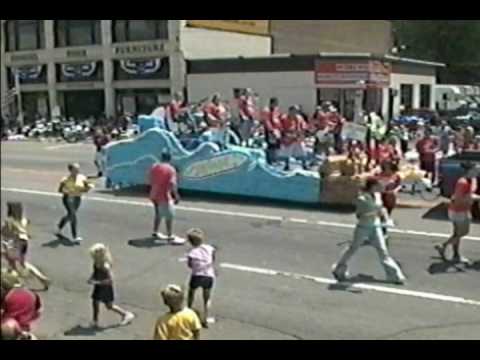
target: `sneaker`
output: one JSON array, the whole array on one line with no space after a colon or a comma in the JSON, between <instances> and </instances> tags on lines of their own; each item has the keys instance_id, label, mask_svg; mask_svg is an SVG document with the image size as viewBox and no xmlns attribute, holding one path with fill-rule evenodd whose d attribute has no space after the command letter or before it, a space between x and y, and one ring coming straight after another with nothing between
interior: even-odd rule
<instances>
[{"instance_id":1,"label":"sneaker","mask_svg":"<svg viewBox=\"0 0 480 360\"><path fill-rule=\"evenodd\" d=\"M345 282L347 280L348 276L347 274L339 274L338 272L334 271L332 271L332 274L335 279L339 282Z\"/></svg>"},{"instance_id":2,"label":"sneaker","mask_svg":"<svg viewBox=\"0 0 480 360\"><path fill-rule=\"evenodd\" d=\"M207 324L214 324L216 323L216 319L213 317L208 317L206 321Z\"/></svg>"},{"instance_id":3,"label":"sneaker","mask_svg":"<svg viewBox=\"0 0 480 360\"><path fill-rule=\"evenodd\" d=\"M156 239L160 239L162 238L162 234L158 232L154 233L152 233L152 238Z\"/></svg>"},{"instance_id":4,"label":"sneaker","mask_svg":"<svg viewBox=\"0 0 480 360\"><path fill-rule=\"evenodd\" d=\"M470 265L471 263L471 261L467 258L462 256L456 255L458 256L454 256L452 259L453 262L461 264Z\"/></svg>"},{"instance_id":5,"label":"sneaker","mask_svg":"<svg viewBox=\"0 0 480 360\"><path fill-rule=\"evenodd\" d=\"M123 318L120 324L121 326L125 326L131 323L135 317L135 315L133 313L129 312Z\"/></svg>"},{"instance_id":6,"label":"sneaker","mask_svg":"<svg viewBox=\"0 0 480 360\"><path fill-rule=\"evenodd\" d=\"M447 261L445 254L445 250L446 250L444 245L435 245L435 249L439 254L443 261Z\"/></svg>"},{"instance_id":7,"label":"sneaker","mask_svg":"<svg viewBox=\"0 0 480 360\"><path fill-rule=\"evenodd\" d=\"M48 291L50 287L51 281L52 280L47 279L43 281L42 282L44 291Z\"/></svg>"},{"instance_id":8,"label":"sneaker","mask_svg":"<svg viewBox=\"0 0 480 360\"><path fill-rule=\"evenodd\" d=\"M78 236L74 239L75 244L76 243L81 243L83 240L83 238Z\"/></svg>"},{"instance_id":9,"label":"sneaker","mask_svg":"<svg viewBox=\"0 0 480 360\"><path fill-rule=\"evenodd\" d=\"M175 245L180 246L185 244L186 242L186 240L178 237L172 236L167 239L168 241L171 245Z\"/></svg>"},{"instance_id":10,"label":"sneaker","mask_svg":"<svg viewBox=\"0 0 480 360\"><path fill-rule=\"evenodd\" d=\"M63 230L58 227L56 227L54 231L54 235L58 237L62 237L64 236L63 234Z\"/></svg>"}]
</instances>

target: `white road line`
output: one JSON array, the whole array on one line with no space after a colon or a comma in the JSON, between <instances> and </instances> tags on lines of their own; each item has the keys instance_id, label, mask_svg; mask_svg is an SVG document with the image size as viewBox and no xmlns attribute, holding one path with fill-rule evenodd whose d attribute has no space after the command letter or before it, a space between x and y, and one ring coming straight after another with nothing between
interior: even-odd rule
<instances>
[{"instance_id":1,"label":"white road line","mask_svg":"<svg viewBox=\"0 0 480 360\"><path fill-rule=\"evenodd\" d=\"M348 285L352 288L389 294L419 298L429 300L447 302L467 305L480 306L480 301L476 300L467 299L460 297L427 292L417 291L383 286L359 283L353 283ZM227 269L270 276L281 276L299 280L308 280L327 285L332 285L339 284L336 280L325 278L307 275L293 273L274 270L226 263L221 263L220 267Z\"/></svg>"},{"instance_id":2,"label":"white road line","mask_svg":"<svg viewBox=\"0 0 480 360\"><path fill-rule=\"evenodd\" d=\"M56 150L73 147L76 146L85 145L82 143L77 143L73 144L67 144L51 146L46 147L45 149L50 151L55 150Z\"/></svg>"},{"instance_id":3,"label":"white road line","mask_svg":"<svg viewBox=\"0 0 480 360\"><path fill-rule=\"evenodd\" d=\"M317 225L325 227L329 227L353 229L356 226L353 224L332 222L320 221L309 221L305 219L288 218L284 218L280 216L272 216L260 214L209 209L190 207L178 206L177 209L182 211L236 217L279 222L285 222L298 223L310 225ZM147 201L137 201L118 199L112 199L87 195L84 200L98 201L101 202L128 205L149 207L152 205ZM396 229L390 229L393 233L434 238L442 238L446 239L451 236L448 234L423 232L410 230ZM35 195L60 197L61 195L57 193L25 189L1 187L1 191ZM480 237L471 236L463 238L464 240L480 242Z\"/></svg>"}]
</instances>

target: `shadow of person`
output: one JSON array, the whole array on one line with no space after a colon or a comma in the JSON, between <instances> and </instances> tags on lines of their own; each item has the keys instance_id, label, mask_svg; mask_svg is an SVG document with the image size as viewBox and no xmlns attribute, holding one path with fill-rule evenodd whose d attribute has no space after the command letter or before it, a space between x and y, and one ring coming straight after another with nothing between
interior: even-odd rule
<instances>
[{"instance_id":1,"label":"shadow of person","mask_svg":"<svg viewBox=\"0 0 480 360\"><path fill-rule=\"evenodd\" d=\"M128 240L127 244L130 246L140 248L151 248L160 247L168 245L167 241L157 239L152 237L147 237L149 238L143 238Z\"/></svg>"},{"instance_id":2,"label":"shadow of person","mask_svg":"<svg viewBox=\"0 0 480 360\"><path fill-rule=\"evenodd\" d=\"M466 267L470 270L480 271L480 260L477 261Z\"/></svg>"},{"instance_id":3,"label":"shadow of person","mask_svg":"<svg viewBox=\"0 0 480 360\"><path fill-rule=\"evenodd\" d=\"M451 261L439 261L441 262L433 263L431 264L428 269L429 274L433 275L440 274L454 273L465 272L465 268L459 267L459 263ZM452 269L451 271L449 270Z\"/></svg>"},{"instance_id":4,"label":"shadow of person","mask_svg":"<svg viewBox=\"0 0 480 360\"><path fill-rule=\"evenodd\" d=\"M94 336L98 333L111 329L117 328L121 326L122 325L117 324L104 327L96 327L90 326L76 325L72 328L64 332L65 337L66 336Z\"/></svg>"},{"instance_id":5,"label":"shadow of person","mask_svg":"<svg viewBox=\"0 0 480 360\"><path fill-rule=\"evenodd\" d=\"M41 246L44 247L56 248L60 246L73 247L79 245L78 243L73 242L68 238L64 236L57 236L56 238L48 242L42 244Z\"/></svg>"}]
</instances>

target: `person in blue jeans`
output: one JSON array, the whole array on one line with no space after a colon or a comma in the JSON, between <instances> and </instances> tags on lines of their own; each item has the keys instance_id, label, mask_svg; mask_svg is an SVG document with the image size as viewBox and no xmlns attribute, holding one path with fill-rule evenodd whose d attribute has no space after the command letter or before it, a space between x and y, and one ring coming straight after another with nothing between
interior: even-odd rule
<instances>
[{"instance_id":1,"label":"person in blue jeans","mask_svg":"<svg viewBox=\"0 0 480 360\"><path fill-rule=\"evenodd\" d=\"M354 237L353 241L343 254L338 263L334 265L332 274L339 282L347 281L349 276L347 263L362 246L367 243L375 248L386 273L388 281L398 285L404 285L406 278L399 266L390 255L387 247L383 231L384 221L388 219L386 211L378 200L377 194L381 192L382 187L379 181L375 177L367 180L365 187L356 200L356 213L358 222L354 232Z\"/></svg>"}]
</instances>

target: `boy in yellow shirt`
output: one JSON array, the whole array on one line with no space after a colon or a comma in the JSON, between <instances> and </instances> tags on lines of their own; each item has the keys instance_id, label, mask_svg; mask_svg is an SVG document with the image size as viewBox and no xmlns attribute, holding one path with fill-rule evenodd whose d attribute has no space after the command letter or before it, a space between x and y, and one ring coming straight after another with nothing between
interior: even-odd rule
<instances>
[{"instance_id":1,"label":"boy in yellow shirt","mask_svg":"<svg viewBox=\"0 0 480 360\"><path fill-rule=\"evenodd\" d=\"M168 285L161 293L162 298L166 306L169 306L169 312L160 317L155 324L153 339L156 340L200 340L200 329L202 328L200 320L198 316L195 312L184 305L185 295L181 287L174 285Z\"/></svg>"}]
</instances>

